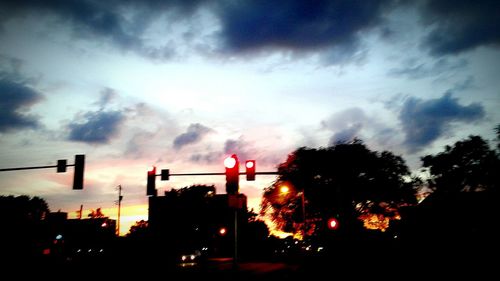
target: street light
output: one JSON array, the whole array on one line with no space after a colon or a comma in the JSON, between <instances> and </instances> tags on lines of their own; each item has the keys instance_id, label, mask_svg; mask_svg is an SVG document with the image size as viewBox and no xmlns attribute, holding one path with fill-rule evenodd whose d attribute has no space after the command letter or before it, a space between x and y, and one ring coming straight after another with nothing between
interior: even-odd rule
<instances>
[{"instance_id":1,"label":"street light","mask_svg":"<svg viewBox=\"0 0 500 281\"><path fill-rule=\"evenodd\" d=\"M301 203L303 219L303 228L302 226L303 238L305 235L305 228L306 220L305 203L305 199L304 190L303 190L300 192L301 196ZM281 194L288 194L290 190L291 189L287 186L289 185L283 185L281 186L280 186L279 190Z\"/></svg>"},{"instance_id":2,"label":"street light","mask_svg":"<svg viewBox=\"0 0 500 281\"><path fill-rule=\"evenodd\" d=\"M287 194L289 191L289 187L285 185L284 185L280 187L280 193L285 194Z\"/></svg>"}]
</instances>

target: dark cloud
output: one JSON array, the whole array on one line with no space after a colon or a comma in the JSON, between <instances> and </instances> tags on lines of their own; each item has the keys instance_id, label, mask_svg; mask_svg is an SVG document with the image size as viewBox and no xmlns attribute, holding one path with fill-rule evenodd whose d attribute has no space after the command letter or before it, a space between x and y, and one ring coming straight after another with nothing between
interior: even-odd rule
<instances>
[{"instance_id":1,"label":"dark cloud","mask_svg":"<svg viewBox=\"0 0 500 281\"><path fill-rule=\"evenodd\" d=\"M446 92L441 98L426 100L413 97L409 97L404 103L398 118L402 124L405 135L405 139L404 143L410 152L417 152L425 146L430 144L444 134L450 131L452 123L457 122L468 123L482 119L485 115L484 109L482 105L478 103L474 103L464 106L460 105L457 98L453 98L450 92Z\"/></svg>"},{"instance_id":2,"label":"dark cloud","mask_svg":"<svg viewBox=\"0 0 500 281\"><path fill-rule=\"evenodd\" d=\"M394 76L404 76L411 79L419 79L432 77L436 77L440 75L462 69L468 64L465 60L460 60L452 61L446 58L442 58L431 64L425 63L420 63L415 59L406 62L405 65L410 65L405 67L389 69L388 74Z\"/></svg>"},{"instance_id":3,"label":"dark cloud","mask_svg":"<svg viewBox=\"0 0 500 281\"><path fill-rule=\"evenodd\" d=\"M500 21L500 1L493 0L428 0L422 8L424 22L433 28L425 39L424 44L429 49L432 54L437 56L451 54L456 54L473 49L477 47L485 45L498 47L500 42L500 28L498 28Z\"/></svg>"},{"instance_id":4,"label":"dark cloud","mask_svg":"<svg viewBox=\"0 0 500 281\"><path fill-rule=\"evenodd\" d=\"M108 88L107 87L103 89L100 94L101 96L100 100L97 103L96 101L96 105L100 106L102 108L106 107L111 101L117 97L117 93L114 89Z\"/></svg>"},{"instance_id":5,"label":"dark cloud","mask_svg":"<svg viewBox=\"0 0 500 281\"><path fill-rule=\"evenodd\" d=\"M178 0L146 0L142 1L124 0L95 1L91 0L50 0L44 1L32 0L16 1L5 0L0 2L0 25L3 19L7 19L19 15L35 15L46 13L56 16L64 24L68 23L76 37L83 38L88 38L108 41L125 50L130 50L155 59L163 59L171 56L174 52L170 46L154 47L147 46L142 36L152 19L157 18L161 12L175 12L181 15L192 13L202 3L207 1L195 0L186 1ZM1 10L10 12L2 14Z\"/></svg>"},{"instance_id":6,"label":"dark cloud","mask_svg":"<svg viewBox=\"0 0 500 281\"><path fill-rule=\"evenodd\" d=\"M165 25L170 25L169 20L188 19L202 7L213 13L221 25L219 36L222 53L240 54L249 52L267 50L284 50L296 53L306 53L320 50L327 52L323 58L328 63L343 63L356 60L364 53L360 38L363 31L379 27L384 12L394 0L374 0L370 1L356 0L303 0L277 1L255 0L232 1L196 0L185 1L179 0L146 0L142 1L122 0L95 1L91 0L50 0L46 1L27 0L23 1L3 1L0 5L0 10L9 11L9 17L21 14L37 15L43 13L52 15L65 24L72 28L76 37L110 42L126 50L130 50L151 58L160 59L170 58L176 54L176 47L169 43L161 46L150 46L150 40L143 35L154 20L163 20ZM168 19L160 17L168 13Z\"/></svg>"},{"instance_id":7,"label":"dark cloud","mask_svg":"<svg viewBox=\"0 0 500 281\"><path fill-rule=\"evenodd\" d=\"M256 155L256 151L255 150L250 143L246 142L241 136L238 140L232 139L228 139L224 144L224 149L223 151L225 156L229 156L233 154L237 155L240 162L244 160L251 159L255 159Z\"/></svg>"},{"instance_id":8,"label":"dark cloud","mask_svg":"<svg viewBox=\"0 0 500 281\"><path fill-rule=\"evenodd\" d=\"M322 121L322 127L334 132L330 139L329 144L333 145L339 142L345 142L353 140L355 138L361 138L360 134L364 124L370 124L372 123L363 110L359 108L350 108L343 111L337 113L331 116L328 120Z\"/></svg>"},{"instance_id":9,"label":"dark cloud","mask_svg":"<svg viewBox=\"0 0 500 281\"><path fill-rule=\"evenodd\" d=\"M375 27L380 21L383 8L388 1L361 1L325 0L311 1L296 0L292 1L229 1L222 5L218 12L222 25L221 35L227 49L236 53L273 48L297 51L312 51L331 48L337 46L358 46L360 32ZM348 55L352 55L353 50L347 47Z\"/></svg>"},{"instance_id":10,"label":"dark cloud","mask_svg":"<svg viewBox=\"0 0 500 281\"><path fill-rule=\"evenodd\" d=\"M119 131L119 129L125 119L125 115L119 111L104 111L100 110L95 112L88 112L81 118L76 118L68 125L69 131L69 140L83 142L93 144L102 144L109 143L112 137L116 135Z\"/></svg>"},{"instance_id":11,"label":"dark cloud","mask_svg":"<svg viewBox=\"0 0 500 281\"><path fill-rule=\"evenodd\" d=\"M30 87L23 82L13 81L6 77L0 73L0 133L17 130L31 128L38 128L40 125L36 116L29 115L26 112L31 106L42 99L42 95L34 89Z\"/></svg>"},{"instance_id":12,"label":"dark cloud","mask_svg":"<svg viewBox=\"0 0 500 281\"><path fill-rule=\"evenodd\" d=\"M173 142L173 145L175 149L179 149L186 145L199 142L202 138L205 135L212 131L213 130L209 128L202 125L198 123L194 123L196 124L192 124L188 127L186 132L176 137Z\"/></svg>"},{"instance_id":13,"label":"dark cloud","mask_svg":"<svg viewBox=\"0 0 500 281\"><path fill-rule=\"evenodd\" d=\"M363 126L362 123L355 123L348 126L342 130L337 132L332 136L330 140L330 144L333 145L337 143L343 143L351 141L355 139L356 138L360 138L359 135L361 130Z\"/></svg>"},{"instance_id":14,"label":"dark cloud","mask_svg":"<svg viewBox=\"0 0 500 281\"><path fill-rule=\"evenodd\" d=\"M190 157L190 161L192 162L199 163L215 163L223 158L223 153L219 152L209 152L207 153L198 153L194 154Z\"/></svg>"}]
</instances>

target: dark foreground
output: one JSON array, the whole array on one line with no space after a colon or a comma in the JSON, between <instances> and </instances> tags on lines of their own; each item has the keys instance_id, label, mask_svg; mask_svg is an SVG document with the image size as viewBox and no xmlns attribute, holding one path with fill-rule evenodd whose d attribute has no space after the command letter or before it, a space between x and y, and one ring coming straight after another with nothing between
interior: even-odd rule
<instances>
[{"instance_id":1,"label":"dark foreground","mask_svg":"<svg viewBox=\"0 0 500 281\"><path fill-rule=\"evenodd\" d=\"M36 278L40 280L60 280L122 279L189 280L339 280L367 278L386 279L394 280L398 279L443 278L474 278L474 280L498 280L498 261L499 248L497 243L477 241L473 243L464 243L451 239L446 243L415 243L411 245L389 244L384 243L368 245L361 244L348 247L339 246L335 249L321 253L307 251L261 259L256 258L239 260L236 264L232 258L215 258L211 257L195 263L175 262L164 258L161 254L136 251L128 254L124 251L119 253L80 259L61 260L44 257L28 259L21 257L4 258L1 262L1 276L22 280L26 278Z\"/></svg>"}]
</instances>

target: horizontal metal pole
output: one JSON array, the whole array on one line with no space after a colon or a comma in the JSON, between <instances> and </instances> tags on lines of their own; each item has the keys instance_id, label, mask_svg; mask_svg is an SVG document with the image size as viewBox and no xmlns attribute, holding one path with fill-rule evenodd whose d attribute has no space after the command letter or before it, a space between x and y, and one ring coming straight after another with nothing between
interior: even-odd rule
<instances>
[{"instance_id":1,"label":"horizontal metal pole","mask_svg":"<svg viewBox=\"0 0 500 281\"><path fill-rule=\"evenodd\" d=\"M169 174L169 176L202 176L219 175L225 175L225 173L177 173L175 174ZM161 174L157 174L156 176L161 176Z\"/></svg>"},{"instance_id":2,"label":"horizontal metal pole","mask_svg":"<svg viewBox=\"0 0 500 281\"><path fill-rule=\"evenodd\" d=\"M213 172L211 173L173 173L168 175L171 176L204 176L221 175L225 175L225 173L219 173ZM256 175L276 175L279 173L277 172L255 172ZM246 173L244 172L240 172L239 175L246 175ZM161 174L157 174L154 176L161 176Z\"/></svg>"},{"instance_id":3,"label":"horizontal metal pole","mask_svg":"<svg viewBox=\"0 0 500 281\"><path fill-rule=\"evenodd\" d=\"M26 170L38 169L53 168L57 168L57 165L51 165L47 166L43 166L27 167L7 168L1 169L0 168L0 172L9 171ZM76 166L73 164L67 164L66 167L71 166Z\"/></svg>"}]
</instances>

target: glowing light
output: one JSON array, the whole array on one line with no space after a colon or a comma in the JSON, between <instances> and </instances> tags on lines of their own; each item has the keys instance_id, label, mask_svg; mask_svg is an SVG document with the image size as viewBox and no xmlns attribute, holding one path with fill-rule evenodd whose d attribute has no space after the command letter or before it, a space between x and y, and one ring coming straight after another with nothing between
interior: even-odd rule
<instances>
[{"instance_id":1,"label":"glowing light","mask_svg":"<svg viewBox=\"0 0 500 281\"><path fill-rule=\"evenodd\" d=\"M227 232L226 228L223 227L219 229L219 234L221 235L225 235Z\"/></svg>"},{"instance_id":2,"label":"glowing light","mask_svg":"<svg viewBox=\"0 0 500 281\"><path fill-rule=\"evenodd\" d=\"M285 185L280 187L280 192L284 194L288 193L290 189L289 188L289 187Z\"/></svg>"},{"instance_id":3,"label":"glowing light","mask_svg":"<svg viewBox=\"0 0 500 281\"><path fill-rule=\"evenodd\" d=\"M337 229L338 227L338 220L334 218L330 218L328 221L328 228L333 229Z\"/></svg>"},{"instance_id":4,"label":"glowing light","mask_svg":"<svg viewBox=\"0 0 500 281\"><path fill-rule=\"evenodd\" d=\"M224 161L224 165L225 167L230 169L231 168L235 167L236 163L236 159L233 157L227 157Z\"/></svg>"},{"instance_id":5,"label":"glowing light","mask_svg":"<svg viewBox=\"0 0 500 281\"><path fill-rule=\"evenodd\" d=\"M246 164L246 168L250 168L249 169L254 167L254 162L252 161L247 161Z\"/></svg>"}]
</instances>

